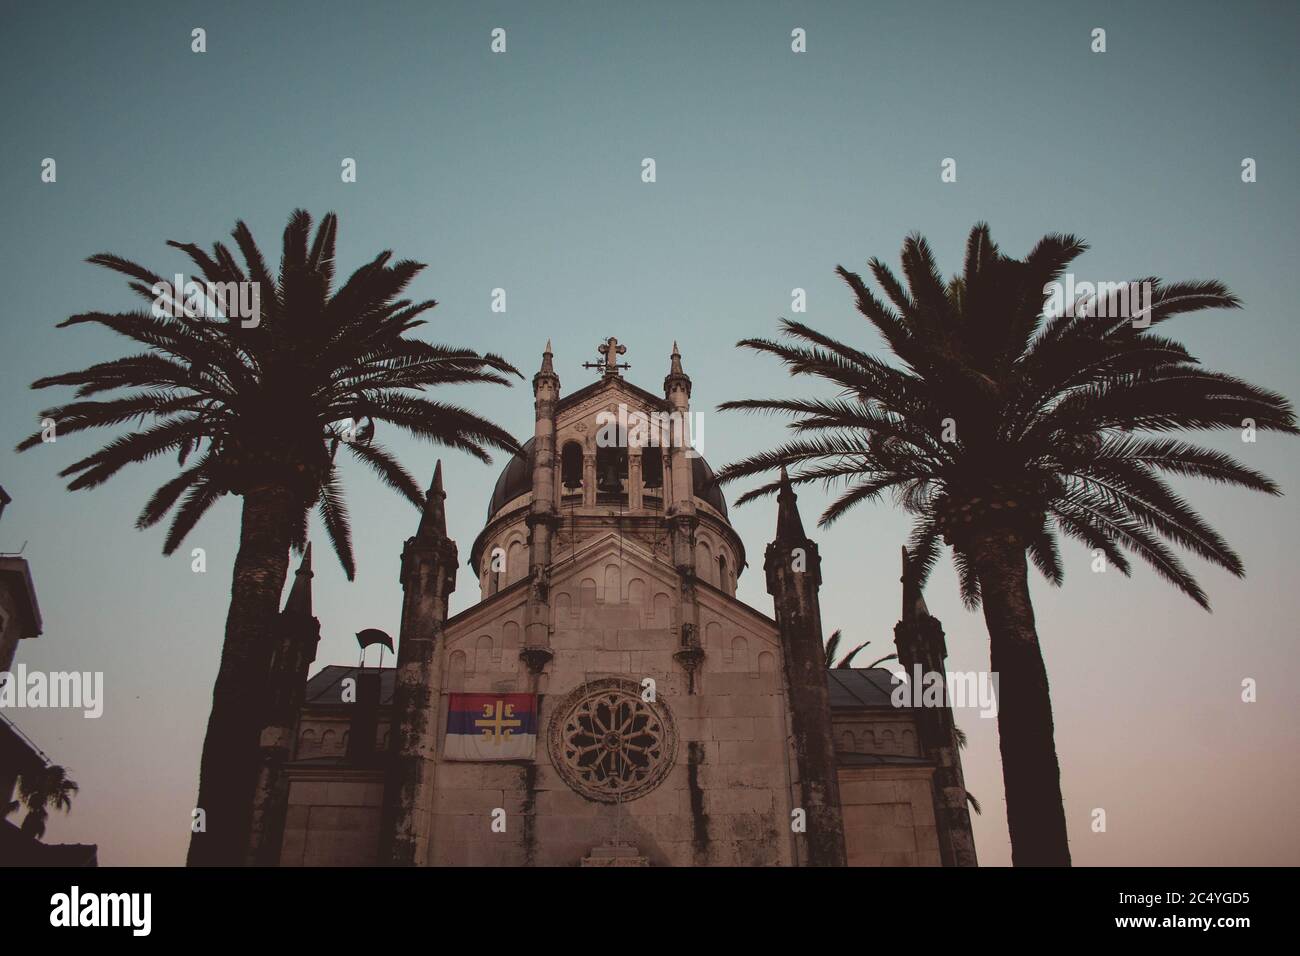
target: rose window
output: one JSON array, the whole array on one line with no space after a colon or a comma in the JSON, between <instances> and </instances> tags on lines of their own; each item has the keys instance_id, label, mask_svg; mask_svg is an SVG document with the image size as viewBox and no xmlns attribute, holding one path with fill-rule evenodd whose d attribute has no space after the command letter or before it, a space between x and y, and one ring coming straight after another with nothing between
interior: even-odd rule
<instances>
[{"instance_id":1,"label":"rose window","mask_svg":"<svg viewBox=\"0 0 1300 956\"><path fill-rule=\"evenodd\" d=\"M552 763L570 786L584 795L603 802L620 802L638 798L657 786L670 769L675 758L676 732L666 706L641 699L640 686L630 681L613 678L583 684L563 700L551 722L549 744Z\"/></svg>"}]
</instances>

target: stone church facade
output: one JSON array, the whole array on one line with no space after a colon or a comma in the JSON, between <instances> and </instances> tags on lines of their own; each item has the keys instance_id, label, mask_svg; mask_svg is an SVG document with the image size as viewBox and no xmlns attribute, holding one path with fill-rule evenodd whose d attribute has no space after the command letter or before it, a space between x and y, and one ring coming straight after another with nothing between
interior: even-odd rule
<instances>
[{"instance_id":1,"label":"stone church facade","mask_svg":"<svg viewBox=\"0 0 1300 956\"><path fill-rule=\"evenodd\" d=\"M975 865L975 855L951 709L892 706L889 670L826 669L818 600L820 574L816 544L806 537L789 481L781 486L775 534L762 559L774 611L770 616L736 599L736 580L751 564L708 465L689 444L691 384L675 345L660 395L626 381L614 339L603 345L598 381L562 397L549 343L534 377L535 434L496 481L485 524L467 555L480 601L451 617L446 602L458 582L459 547L447 537L440 470L435 476L420 524L402 552L403 609L395 669L326 667L306 681L320 627L311 613L309 553L291 588L272 676L274 705L267 718L249 861L281 865L664 865L668 866ZM535 701L535 744L531 757L469 760L448 750L455 700ZM901 665L943 672L944 635L908 576L904 551L903 614L894 632Z\"/></svg>"}]
</instances>

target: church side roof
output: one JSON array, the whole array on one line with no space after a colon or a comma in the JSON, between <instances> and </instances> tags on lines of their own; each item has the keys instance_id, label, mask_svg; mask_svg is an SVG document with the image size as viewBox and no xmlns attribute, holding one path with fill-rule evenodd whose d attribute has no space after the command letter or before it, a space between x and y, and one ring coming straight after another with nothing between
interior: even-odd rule
<instances>
[{"instance_id":1,"label":"church side roof","mask_svg":"<svg viewBox=\"0 0 1300 956\"><path fill-rule=\"evenodd\" d=\"M832 668L827 671L831 711L882 707L893 708L891 697L894 687L891 671L885 668Z\"/></svg>"},{"instance_id":2,"label":"church side roof","mask_svg":"<svg viewBox=\"0 0 1300 956\"><path fill-rule=\"evenodd\" d=\"M342 701L342 681L350 677L355 678L362 668L354 666L328 665L308 680L304 700L304 706L349 706ZM393 702L395 686L395 669L391 667L380 668L380 706L389 705ZM376 668L366 668L367 673L373 673Z\"/></svg>"}]
</instances>

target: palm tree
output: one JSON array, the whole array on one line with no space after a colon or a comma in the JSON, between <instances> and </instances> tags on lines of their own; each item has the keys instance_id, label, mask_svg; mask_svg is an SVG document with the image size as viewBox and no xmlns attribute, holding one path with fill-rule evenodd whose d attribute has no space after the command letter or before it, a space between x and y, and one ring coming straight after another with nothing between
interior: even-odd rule
<instances>
[{"instance_id":1,"label":"palm tree","mask_svg":"<svg viewBox=\"0 0 1300 956\"><path fill-rule=\"evenodd\" d=\"M862 642L836 662L839 646L842 640L842 631L837 629L830 636L825 646L826 668L847 669L851 668L853 659L869 645L870 641ZM871 669L888 660L896 659L896 654L891 653L880 658L867 665L865 669Z\"/></svg>"},{"instance_id":2,"label":"palm tree","mask_svg":"<svg viewBox=\"0 0 1300 956\"><path fill-rule=\"evenodd\" d=\"M68 777L65 768L51 764L33 772L24 772L19 776L18 789L21 805L26 806L26 814L20 826L20 831L38 841L44 837L50 809L55 809L70 813L72 796L79 791L78 785ZM10 804L9 811L16 808L16 804Z\"/></svg>"},{"instance_id":3,"label":"palm tree","mask_svg":"<svg viewBox=\"0 0 1300 956\"><path fill-rule=\"evenodd\" d=\"M98 487L128 465L174 451L181 471L155 491L137 519L137 528L150 528L176 509L162 547L171 555L206 511L226 492L243 496L243 515L222 655L203 752L198 801L206 823L191 839L190 864L235 863L241 858L255 768L257 726L271 640L291 548L301 551L314 505L349 579L355 575L348 516L334 457L342 447L418 508L425 499L415 480L374 437L378 421L490 462L489 448L517 451L518 444L506 431L464 408L418 394L427 387L482 382L508 385L518 371L498 355L428 343L407 336L436 303L400 297L424 266L384 251L333 290L336 215L326 215L311 238L311 217L299 209L285 228L279 275L273 278L247 226L241 220L232 233L244 265L219 241L209 254L193 243L168 242L185 253L206 280L205 287L175 289L150 270L112 254L93 255L88 261L128 276L130 289L155 303L151 310L74 315L61 326L99 324L145 347L140 352L77 371L38 379L32 387L77 386L76 400L43 413L63 436L89 429L152 420L62 470L70 491ZM256 314L233 316L211 284L245 283L258 292ZM38 432L17 446L20 452L42 443ZM107 402L89 397L126 389Z\"/></svg>"},{"instance_id":4,"label":"palm tree","mask_svg":"<svg viewBox=\"0 0 1300 956\"><path fill-rule=\"evenodd\" d=\"M1078 539L1128 576L1130 552L1207 610L1207 597L1166 541L1241 577L1241 558L1165 481L1162 474L1203 478L1279 495L1273 481L1218 451L1167 436L1185 428L1297 431L1291 404L1281 395L1204 367L1179 343L1156 332L1158 325L1179 314L1240 304L1220 281L1150 282L1149 310L1115 316L1114 300L1086 299L1048 315L1043 296L1087 245L1071 235L1047 235L1021 261L1000 254L983 223L970 232L962 274L945 283L923 237L908 237L901 254L905 284L879 259L868 264L888 303L877 297L856 273L837 268L855 296L858 310L882 336L901 368L795 321L784 321L782 340L745 339L740 346L780 358L792 374L822 379L837 388L838 398L733 400L720 408L792 415L796 439L728 466L718 476L722 483L790 466L794 483L820 482L845 488L820 517L827 527L853 507L890 492L915 519L910 547L924 577L934 565L941 542L951 546L964 600L972 608L981 604L990 636L991 668L1001 676L999 731L1013 859L1016 864L1069 864L1048 685L1028 589L1027 558L1055 585L1063 579L1056 532ZM780 482L774 480L741 496L740 503L777 491Z\"/></svg>"}]
</instances>

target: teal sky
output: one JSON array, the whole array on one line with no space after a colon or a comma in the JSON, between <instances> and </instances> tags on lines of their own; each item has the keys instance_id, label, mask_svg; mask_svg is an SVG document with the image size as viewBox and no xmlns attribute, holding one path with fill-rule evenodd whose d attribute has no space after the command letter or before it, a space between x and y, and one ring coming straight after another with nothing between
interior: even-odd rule
<instances>
[{"instance_id":1,"label":"teal sky","mask_svg":"<svg viewBox=\"0 0 1300 956\"><path fill-rule=\"evenodd\" d=\"M957 271L970 225L987 219L1004 252L1022 257L1044 232L1074 231L1093 245L1073 270L1080 279L1221 278L1245 303L1243 311L1182 316L1167 327L1207 364L1298 397L1295 280L1298 246L1297 6L1289 3L278 3L28 4L9 9L0 42L4 103L0 241L0 447L11 450L46 407L71 394L27 389L33 378L124 354L129 344L96 329L54 330L76 311L136 307L122 280L83 261L110 250L169 274L186 263L164 240L222 241L243 217L271 259L291 209L340 213L339 269L346 274L385 248L429 264L411 291L440 301L423 333L428 339L501 352L531 377L549 336L565 393L587 384L598 341L612 334L628 344L629 380L657 392L676 338L706 421L704 454L716 466L782 439L781 423L711 412L722 400L798 391L775 363L734 350L737 338L771 333L804 287L810 324L872 350L881 347L832 269L891 259L909 231L927 235L945 272ZM1092 574L1087 551L1067 543L1065 588L1031 584L1052 687L1072 850L1077 864L1297 864L1300 854L1294 811L1300 675L1296 643L1299 442L1268 435L1251 445L1232 433L1198 437L1278 479L1286 498L1179 484L1244 557L1245 581L1194 562L1216 610L1208 615L1148 572ZM0 482L15 499L0 525L0 551L27 547L46 630L18 650L29 669L105 671L105 716L26 711L10 715L82 785L71 815L52 820L48 839L99 843L101 864L183 863L203 733L222 635L240 507L228 497L192 533L185 556L161 557L163 530L135 532L134 516L175 460L140 466L94 492L66 493L55 472L99 445L83 434L1 461ZM323 633L317 664L356 662L355 630L399 630L398 554L417 514L367 473L347 471L359 574L349 585L331 556L318 554L315 596ZM882 501L821 532L823 621L881 654L891 651L905 515ZM1010 862L994 722L965 712L967 784L985 806L975 831L982 864ZM951 669L988 667L983 618L962 610L946 559L926 595L947 630ZM445 461L451 533L467 557L498 469L453 456ZM525 384L452 393L525 438L532 430L531 390ZM773 502L732 510L752 561L773 533ZM426 482L438 451L381 431L408 467ZM740 598L770 613L759 567L741 577ZM477 600L473 574L463 569L453 611ZM809 524L829 499L812 488L799 501ZM207 549L208 573L191 573L188 547ZM508 53L489 52L492 28L507 29ZM1089 52L1092 28L1107 29L1107 53ZM1259 680L1259 702L1239 701L1245 677ZM190 52L192 28L207 29L207 54ZM492 288L507 289L508 312L489 311ZM807 30L808 53L790 52L792 28ZM1241 183L1242 158L1258 161L1258 183ZM358 182L340 182L342 158L357 160ZM957 183L939 182L943 158L957 160ZM57 160L57 183L40 182L42 158ZM656 159L657 183L640 181L644 157ZM1091 832L1092 809L1106 809L1107 832Z\"/></svg>"}]
</instances>

